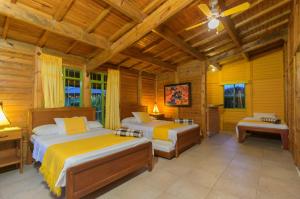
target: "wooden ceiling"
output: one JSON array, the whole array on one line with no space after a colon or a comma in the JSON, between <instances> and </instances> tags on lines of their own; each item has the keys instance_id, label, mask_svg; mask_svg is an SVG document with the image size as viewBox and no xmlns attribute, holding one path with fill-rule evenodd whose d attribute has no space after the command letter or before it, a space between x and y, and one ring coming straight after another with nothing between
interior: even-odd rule
<instances>
[{"instance_id":1,"label":"wooden ceiling","mask_svg":"<svg viewBox=\"0 0 300 199\"><path fill-rule=\"evenodd\" d=\"M209 31L206 25L188 31L184 29L206 19L197 6L200 2L209 4L208 0L0 0L0 32L3 39L11 39L28 43L48 49L53 49L68 54L80 56L86 59L88 69L92 70L102 65L120 66L152 73L158 73L176 70L177 65L194 59L207 60L212 63L221 63L240 58L248 59L268 49L282 46L282 40L286 37L289 20L291 0L247 0L251 4L250 10L222 19L225 29L217 35L215 31ZM222 11L247 1L243 0L219 0L219 6Z\"/></svg>"}]
</instances>

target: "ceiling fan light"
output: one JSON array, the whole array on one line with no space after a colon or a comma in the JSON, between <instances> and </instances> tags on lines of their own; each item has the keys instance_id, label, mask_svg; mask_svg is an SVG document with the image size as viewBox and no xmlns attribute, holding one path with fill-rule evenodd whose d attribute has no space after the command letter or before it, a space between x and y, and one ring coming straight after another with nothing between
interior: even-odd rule
<instances>
[{"instance_id":1,"label":"ceiling fan light","mask_svg":"<svg viewBox=\"0 0 300 199\"><path fill-rule=\"evenodd\" d=\"M215 29L219 26L220 22L218 19L215 18L211 19L208 23L209 30L210 29Z\"/></svg>"}]
</instances>

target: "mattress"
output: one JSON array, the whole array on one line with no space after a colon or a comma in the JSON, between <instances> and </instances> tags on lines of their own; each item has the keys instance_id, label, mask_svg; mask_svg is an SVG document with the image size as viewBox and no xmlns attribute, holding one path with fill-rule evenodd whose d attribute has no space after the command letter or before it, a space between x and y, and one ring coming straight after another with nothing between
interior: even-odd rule
<instances>
[{"instance_id":1,"label":"mattress","mask_svg":"<svg viewBox=\"0 0 300 199\"><path fill-rule=\"evenodd\" d=\"M140 123L132 121L133 122L122 122L122 127L125 127L138 130L142 130L144 132L144 136L147 138L152 140L153 131L155 127L163 125L165 125L173 123L172 121L157 120L153 120L153 121L145 123ZM185 131L193 129L198 127L198 124L195 124L191 125L187 125L179 128L171 129L169 131L169 140L171 140L172 147L174 148L176 144L177 140L177 134ZM153 147L154 149L158 149L154 146Z\"/></svg>"},{"instance_id":2,"label":"mattress","mask_svg":"<svg viewBox=\"0 0 300 199\"><path fill-rule=\"evenodd\" d=\"M98 150L92 151L88 153L77 155L67 159L65 162L64 167L56 183L56 186L64 187L66 184L66 173L67 169L76 165L86 162L113 154L127 149L132 148L150 141L146 138L136 138L138 139L131 140L123 143L108 147ZM34 146L33 153L33 158L37 161L42 163L44 155L48 147L52 145L66 142L88 138L106 134L111 133L114 131L102 128L96 128L98 129L93 129L88 132L83 134L71 135L46 135L42 136L32 135L31 140Z\"/></svg>"},{"instance_id":3,"label":"mattress","mask_svg":"<svg viewBox=\"0 0 300 199\"><path fill-rule=\"evenodd\" d=\"M238 122L237 126L242 126L257 127L266 128L283 129L288 129L288 126L285 124L281 124L265 123L258 123L250 122L246 122L240 121L242 122ZM261 122L261 121L258 120L252 117L248 117L243 119L244 120L249 120Z\"/></svg>"}]
</instances>

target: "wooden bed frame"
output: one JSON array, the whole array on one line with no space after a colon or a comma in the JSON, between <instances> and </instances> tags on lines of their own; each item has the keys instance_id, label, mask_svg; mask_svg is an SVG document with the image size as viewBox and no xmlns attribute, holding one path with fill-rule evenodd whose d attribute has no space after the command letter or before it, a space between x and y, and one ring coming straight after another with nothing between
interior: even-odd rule
<instances>
[{"instance_id":1,"label":"wooden bed frame","mask_svg":"<svg viewBox=\"0 0 300 199\"><path fill-rule=\"evenodd\" d=\"M66 198L70 199L83 197L129 174L142 169L147 169L151 172L153 165L153 158L152 143L148 142L129 149L100 158L72 167L67 170L66 191ZM90 120L95 120L95 109L91 108L52 108L50 109L34 109L29 111L29 129L30 135L34 127L41 125L54 123L53 118L58 117L86 116Z\"/></svg>"},{"instance_id":2,"label":"wooden bed frame","mask_svg":"<svg viewBox=\"0 0 300 199\"><path fill-rule=\"evenodd\" d=\"M282 143L282 148L286 150L288 150L289 146L288 145L288 137L289 131L288 129L284 129L266 128L259 127L245 126L238 126L238 141L239 143L243 143L245 141L246 137L246 133L248 132L252 132L276 134L280 134Z\"/></svg>"},{"instance_id":3,"label":"wooden bed frame","mask_svg":"<svg viewBox=\"0 0 300 199\"><path fill-rule=\"evenodd\" d=\"M188 149L196 144L200 144L201 142L200 131L200 127L198 127L193 129L182 132L177 134L177 142L175 148L175 150L168 152L166 152L158 150L154 150L154 155L157 156L169 159L171 159L174 157L179 157L180 153L181 153ZM148 110L147 106L136 105L132 105L128 106L129 105L125 106L121 106L121 119L123 119L129 117L133 117L132 112L148 112Z\"/></svg>"}]
</instances>

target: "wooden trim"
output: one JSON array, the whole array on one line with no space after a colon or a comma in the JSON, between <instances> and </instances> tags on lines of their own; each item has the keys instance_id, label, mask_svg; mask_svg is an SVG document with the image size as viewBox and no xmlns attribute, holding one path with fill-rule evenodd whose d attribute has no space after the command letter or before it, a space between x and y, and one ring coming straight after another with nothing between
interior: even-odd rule
<instances>
[{"instance_id":1,"label":"wooden trim","mask_svg":"<svg viewBox=\"0 0 300 199\"><path fill-rule=\"evenodd\" d=\"M115 55L119 53L140 39L152 30L161 24L191 3L194 1L192 0L168 0L152 13L143 20L143 22L137 25L115 42L112 44L111 49L106 50L102 52L96 56L88 62L88 70L92 70L96 68L107 61Z\"/></svg>"},{"instance_id":2,"label":"wooden trim","mask_svg":"<svg viewBox=\"0 0 300 199\"><path fill-rule=\"evenodd\" d=\"M238 141L239 143L243 143L245 141L246 137L246 133L249 132L258 132L274 134L280 134L282 142L282 148L288 150L289 146L288 145L289 140L288 138L289 130L287 129L266 128L261 127L239 126L238 126Z\"/></svg>"},{"instance_id":3,"label":"wooden trim","mask_svg":"<svg viewBox=\"0 0 300 199\"><path fill-rule=\"evenodd\" d=\"M45 16L44 14L34 10L20 6L12 3L7 0L0 0L0 13L11 18L36 26L47 31L77 40L90 45L104 49L108 49L110 46L110 42L105 38L101 36L97 35L93 33L89 34L87 33L79 27L66 22L58 22L54 19Z\"/></svg>"},{"instance_id":4,"label":"wooden trim","mask_svg":"<svg viewBox=\"0 0 300 199\"><path fill-rule=\"evenodd\" d=\"M129 174L144 168L147 168L150 172L153 167L153 163L152 146L151 141L147 143L143 144L111 155L93 160L70 168L67 171L67 181L66 194L67 198L75 199L80 198L109 184Z\"/></svg>"}]
</instances>

